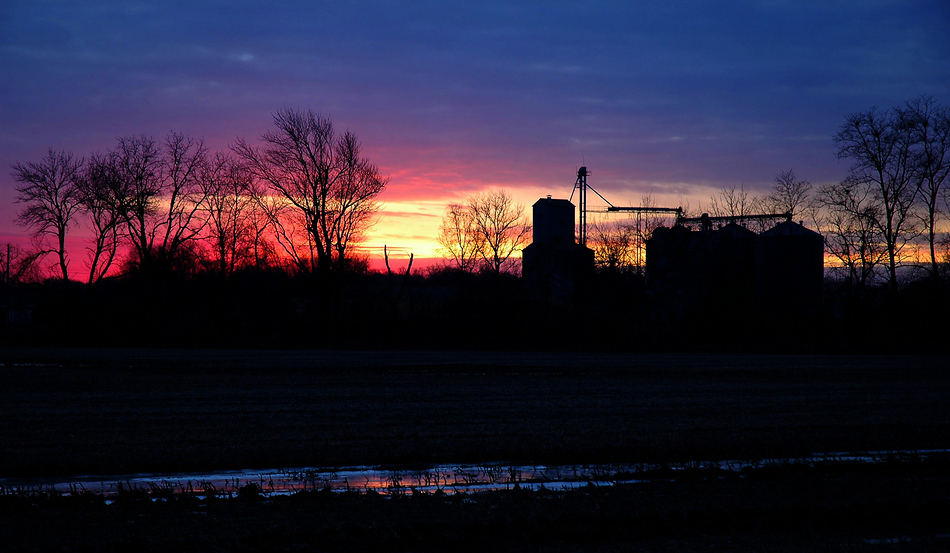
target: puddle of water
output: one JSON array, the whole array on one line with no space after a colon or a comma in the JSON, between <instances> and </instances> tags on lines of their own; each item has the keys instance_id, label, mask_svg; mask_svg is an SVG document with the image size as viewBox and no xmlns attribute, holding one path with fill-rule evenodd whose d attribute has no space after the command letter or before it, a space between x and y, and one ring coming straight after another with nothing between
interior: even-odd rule
<instances>
[{"instance_id":1,"label":"puddle of water","mask_svg":"<svg viewBox=\"0 0 950 553\"><path fill-rule=\"evenodd\" d=\"M902 544L910 543L914 540L907 536L898 536L900 537L886 538L868 538L863 540L864 543L872 545L879 545ZM950 534L937 534L932 536L935 539L943 540L950 538Z\"/></svg>"},{"instance_id":2,"label":"puddle of water","mask_svg":"<svg viewBox=\"0 0 950 553\"><path fill-rule=\"evenodd\" d=\"M670 465L622 464L608 465L518 466L504 463L469 465L441 465L425 469L397 470L378 467L352 467L332 469L308 468L261 470L240 470L193 473L161 474L152 473L118 476L82 476L67 478L0 479L0 493L56 492L66 495L91 492L111 497L123 491L142 490L157 498L176 493L212 494L219 496L235 496L244 487L253 484L265 495L288 495L299 491L316 490L374 492L385 495L412 493L465 493L520 488L536 490L543 488L556 490L639 482L649 478L649 472L662 469L683 470L698 468L734 471L792 464L816 464L824 462L880 462L890 459L918 459L950 451L942 449L919 451L845 453L828 453L800 459L773 459L754 461L726 461Z\"/></svg>"},{"instance_id":3,"label":"puddle of water","mask_svg":"<svg viewBox=\"0 0 950 553\"><path fill-rule=\"evenodd\" d=\"M0 479L0 493L14 493L36 491L70 494L92 492L110 496L118 495L121 491L144 490L157 496L172 493L188 493L224 495L235 495L245 486L254 484L266 495L288 495L299 491L329 489L336 492L353 491L365 492L370 491L386 495L417 492L434 493L440 491L448 493L487 491L520 487L534 489L547 488L572 488L584 485L609 485L617 482L617 476L627 475L643 467L618 467L513 466L506 464L485 464L481 465L444 465L418 470L389 470L376 467L352 467L336 469L297 468L265 471L257 470L218 471L211 473L141 474L122 476L81 476L68 479Z\"/></svg>"}]
</instances>

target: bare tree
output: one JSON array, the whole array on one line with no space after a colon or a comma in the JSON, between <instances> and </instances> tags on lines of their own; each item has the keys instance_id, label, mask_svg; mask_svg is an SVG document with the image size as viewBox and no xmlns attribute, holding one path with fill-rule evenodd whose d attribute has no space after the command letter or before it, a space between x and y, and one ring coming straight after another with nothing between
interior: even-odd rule
<instances>
[{"instance_id":1,"label":"bare tree","mask_svg":"<svg viewBox=\"0 0 950 553\"><path fill-rule=\"evenodd\" d=\"M488 270L496 274L500 274L512 255L527 245L532 230L523 204L515 202L509 193L500 190L486 192L474 195L467 201L467 207L471 214L474 227L481 245L479 253Z\"/></svg>"},{"instance_id":2,"label":"bare tree","mask_svg":"<svg viewBox=\"0 0 950 553\"><path fill-rule=\"evenodd\" d=\"M220 274L230 277L237 267L258 263L259 252L257 217L258 202L253 189L253 178L249 170L228 154L218 153L210 159L199 178L205 200L205 210L207 214L207 238L210 243L214 265Z\"/></svg>"},{"instance_id":3,"label":"bare tree","mask_svg":"<svg viewBox=\"0 0 950 553\"><path fill-rule=\"evenodd\" d=\"M207 195L200 181L200 175L208 159L208 150L202 139L194 139L178 133L171 133L166 139L162 158L161 171L164 210L159 211L163 215L156 223L156 234L162 239L153 246L163 261L174 263L180 255L189 251L200 235L207 222L202 216L204 212L203 208Z\"/></svg>"},{"instance_id":4,"label":"bare tree","mask_svg":"<svg viewBox=\"0 0 950 553\"><path fill-rule=\"evenodd\" d=\"M207 149L201 140L196 140L177 133L171 133L160 147L152 137L119 137L116 149L109 154L116 175L114 195L121 207L126 228L125 233L132 248L133 262L146 273L159 269L167 269L190 253L189 248L200 232L205 222L199 217L204 199L198 179L200 169L206 161Z\"/></svg>"},{"instance_id":5,"label":"bare tree","mask_svg":"<svg viewBox=\"0 0 950 553\"><path fill-rule=\"evenodd\" d=\"M918 194L918 189L915 184L912 151L914 136L913 122L906 113L899 110L880 112L875 107L867 111L848 115L834 138L839 159L847 158L853 160L849 179L869 185L875 201L880 207L879 217L876 222L884 241L887 257L888 284L893 295L898 292L897 267L902 263L904 247L918 235L913 210Z\"/></svg>"},{"instance_id":6,"label":"bare tree","mask_svg":"<svg viewBox=\"0 0 950 553\"><path fill-rule=\"evenodd\" d=\"M122 215L124 226L124 233L128 238L139 262L143 266L151 267L154 238L154 230L152 222L158 209L158 201L162 193L160 174L160 149L153 137L143 136L137 137L118 137L116 148L109 153L109 161L115 176L109 183L114 187L112 194Z\"/></svg>"},{"instance_id":7,"label":"bare tree","mask_svg":"<svg viewBox=\"0 0 950 553\"><path fill-rule=\"evenodd\" d=\"M253 202L253 206L248 219L251 242L251 249L249 256L254 267L260 269L279 262L274 243L267 238L272 232L271 217L267 208L269 198L266 188L257 181L252 180L247 193Z\"/></svg>"},{"instance_id":8,"label":"bare tree","mask_svg":"<svg viewBox=\"0 0 950 553\"><path fill-rule=\"evenodd\" d=\"M811 193L813 186L807 179L798 179L793 170L789 169L780 173L775 177L774 184L771 191L766 197L763 204L763 208L770 213L789 213L795 218L810 221L814 228L819 228L819 205Z\"/></svg>"},{"instance_id":9,"label":"bare tree","mask_svg":"<svg viewBox=\"0 0 950 553\"><path fill-rule=\"evenodd\" d=\"M612 222L603 219L590 222L588 245L593 249L596 266L611 272L624 272L635 266L635 252L637 240L636 235L636 228L628 222Z\"/></svg>"},{"instance_id":10,"label":"bare tree","mask_svg":"<svg viewBox=\"0 0 950 553\"><path fill-rule=\"evenodd\" d=\"M453 203L448 206L443 216L438 239L441 253L448 259L462 272L471 272L475 270L482 246L479 233L476 232L472 213L465 204Z\"/></svg>"},{"instance_id":11,"label":"bare tree","mask_svg":"<svg viewBox=\"0 0 950 553\"><path fill-rule=\"evenodd\" d=\"M122 200L114 195L119 188L116 168L108 156L93 154L88 162L82 179L78 181L80 205L92 234L87 247L88 256L87 267L89 271L87 284L94 284L106 276L117 258L125 216Z\"/></svg>"},{"instance_id":12,"label":"bare tree","mask_svg":"<svg viewBox=\"0 0 950 553\"><path fill-rule=\"evenodd\" d=\"M41 246L41 253L51 252L57 255L60 274L64 281L69 279L68 265L69 261L65 242L68 229L80 208L79 195L76 184L80 178L84 161L76 158L71 153L49 149L46 157L37 163L31 162L24 164L17 162L12 167L12 175L17 182L17 197L16 202L25 204L25 208L18 213L17 224L33 229L33 236ZM45 238L51 238L56 242L54 247L46 246Z\"/></svg>"},{"instance_id":13,"label":"bare tree","mask_svg":"<svg viewBox=\"0 0 950 553\"><path fill-rule=\"evenodd\" d=\"M40 274L38 263L43 254L40 250L26 250L10 243L0 244L0 284L6 285L39 280Z\"/></svg>"},{"instance_id":14,"label":"bare tree","mask_svg":"<svg viewBox=\"0 0 950 553\"><path fill-rule=\"evenodd\" d=\"M927 234L930 258L930 273L933 278L939 278L939 264L935 245L939 223L943 217L941 201L944 195L944 185L950 175L950 108L937 104L932 96L922 96L908 103L903 110L903 118L909 121L912 127L913 161L916 183L924 209L922 217Z\"/></svg>"},{"instance_id":15,"label":"bare tree","mask_svg":"<svg viewBox=\"0 0 950 553\"><path fill-rule=\"evenodd\" d=\"M377 167L362 155L362 145L355 135L347 131L336 140L335 191L332 195L332 217L325 217L324 228L326 235L331 237L330 243L335 251L335 258L338 265L350 267L353 261L358 265L364 260L349 255L351 246L360 242L367 231L375 224L380 205L377 198L389 180L381 177Z\"/></svg>"},{"instance_id":16,"label":"bare tree","mask_svg":"<svg viewBox=\"0 0 950 553\"><path fill-rule=\"evenodd\" d=\"M623 271L634 269L641 275L645 267L646 244L655 229L665 225L673 226L674 222L669 215L649 210L658 207L652 195L648 194L641 197L640 208L632 212L630 218L615 223L603 219L593 222L589 231L596 264L600 267L612 271Z\"/></svg>"},{"instance_id":17,"label":"bare tree","mask_svg":"<svg viewBox=\"0 0 950 553\"><path fill-rule=\"evenodd\" d=\"M285 198L272 195L266 191L258 188L255 196L258 212L264 214L263 221L258 218L254 219L256 232L259 239L265 233L269 234L282 251L285 258L294 271L305 274L312 273L316 270L317 255L313 236L304 214Z\"/></svg>"},{"instance_id":18,"label":"bare tree","mask_svg":"<svg viewBox=\"0 0 950 553\"><path fill-rule=\"evenodd\" d=\"M644 211L638 211L631 221L634 231L635 245L633 262L637 269L638 274L642 274L645 268L646 260L646 243L652 236L653 231L662 226L675 224L675 220L669 215L656 212ZM654 198L650 193L641 197L640 207L649 209L658 207Z\"/></svg>"},{"instance_id":19,"label":"bare tree","mask_svg":"<svg viewBox=\"0 0 950 553\"><path fill-rule=\"evenodd\" d=\"M846 271L846 280L848 287L859 294L874 277L877 267L886 262L887 252L879 223L882 211L881 203L866 180L848 179L839 183L824 185L819 189L818 201L828 212L826 227L825 247L840 262Z\"/></svg>"},{"instance_id":20,"label":"bare tree","mask_svg":"<svg viewBox=\"0 0 950 553\"><path fill-rule=\"evenodd\" d=\"M356 136L348 131L337 137L331 121L311 112L282 109L273 116L276 130L262 135L263 146L255 147L240 138L232 148L249 166L256 178L267 184L271 190L281 197L288 209L272 209L271 216L281 246L292 255L299 268L329 272L346 265L350 247L374 221L374 217L379 208L376 199L388 181L379 175L378 168L361 155L361 146ZM300 230L306 235L305 243L300 243Z\"/></svg>"},{"instance_id":21,"label":"bare tree","mask_svg":"<svg viewBox=\"0 0 950 553\"><path fill-rule=\"evenodd\" d=\"M734 217L741 218L742 216L754 214L760 209L760 200L750 193L742 185L738 188L732 186L722 188L717 196L710 196L710 214L717 217Z\"/></svg>"}]
</instances>

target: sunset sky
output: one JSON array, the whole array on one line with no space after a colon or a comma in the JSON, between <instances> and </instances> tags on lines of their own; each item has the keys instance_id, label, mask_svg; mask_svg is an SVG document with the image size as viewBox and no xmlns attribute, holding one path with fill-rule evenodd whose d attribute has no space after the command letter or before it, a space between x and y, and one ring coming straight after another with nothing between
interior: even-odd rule
<instances>
[{"instance_id":1,"label":"sunset sky","mask_svg":"<svg viewBox=\"0 0 950 553\"><path fill-rule=\"evenodd\" d=\"M214 149L225 149L237 136L253 140L272 127L271 114L280 108L309 109L332 118L339 129L351 129L362 139L366 153L391 180L380 199L386 206L367 244L375 257L386 243L401 255L434 256L436 234L445 205L488 187L506 188L528 206L541 196L570 197L577 167L585 163L592 172L589 183L616 205L639 205L641 196L652 193L659 206L700 205L723 186L741 185L754 192L766 192L779 172L790 169L816 184L841 180L849 164L836 159L832 137L846 114L875 106L889 108L926 93L950 105L950 3L945 0L827 0L563 2L353 1L82 1L2 0L0 16L0 242L22 241L26 232L13 224L17 209L10 164L41 159L48 148L71 150L79 157L111 148L118 136L148 134L161 138L173 130L204 139ZM78 272L84 259L78 251L71 261Z\"/></svg>"}]
</instances>

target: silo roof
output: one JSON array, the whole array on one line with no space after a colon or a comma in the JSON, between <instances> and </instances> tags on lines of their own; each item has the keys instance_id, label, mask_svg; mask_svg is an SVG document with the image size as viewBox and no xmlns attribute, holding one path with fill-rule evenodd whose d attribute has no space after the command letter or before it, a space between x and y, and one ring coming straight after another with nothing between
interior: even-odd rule
<instances>
[{"instance_id":1,"label":"silo roof","mask_svg":"<svg viewBox=\"0 0 950 553\"><path fill-rule=\"evenodd\" d=\"M800 224L790 221L785 221L776 225L772 228L762 233L762 236L820 236L820 234L807 228Z\"/></svg>"}]
</instances>

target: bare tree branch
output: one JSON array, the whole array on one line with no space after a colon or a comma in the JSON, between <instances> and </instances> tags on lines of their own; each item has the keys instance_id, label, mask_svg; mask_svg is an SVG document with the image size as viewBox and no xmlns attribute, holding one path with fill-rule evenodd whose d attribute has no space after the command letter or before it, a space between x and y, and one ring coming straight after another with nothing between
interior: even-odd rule
<instances>
[{"instance_id":1,"label":"bare tree branch","mask_svg":"<svg viewBox=\"0 0 950 553\"><path fill-rule=\"evenodd\" d=\"M460 271L467 272L473 272L482 246L478 235L475 231L474 223L471 211L463 204L453 203L448 206L443 216L438 239L443 256L451 260Z\"/></svg>"}]
</instances>

